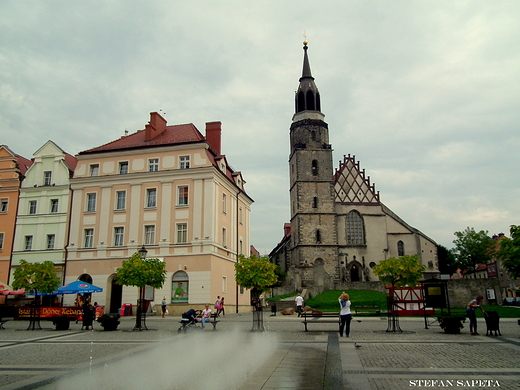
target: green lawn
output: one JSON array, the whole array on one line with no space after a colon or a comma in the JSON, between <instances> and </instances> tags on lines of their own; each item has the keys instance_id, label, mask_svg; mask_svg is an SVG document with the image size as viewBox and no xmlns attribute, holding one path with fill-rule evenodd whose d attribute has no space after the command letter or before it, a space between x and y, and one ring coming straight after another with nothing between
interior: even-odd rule
<instances>
[{"instance_id":1,"label":"green lawn","mask_svg":"<svg viewBox=\"0 0 520 390\"><path fill-rule=\"evenodd\" d=\"M357 306L380 306L381 310L387 311L387 295L377 291L367 290L352 290L348 292L353 309ZM338 299L342 291L336 290L328 290L317 296L306 301L304 304L318 310L333 312L339 312L339 308ZM491 306L483 306L485 311L497 311L501 318L520 318L520 307L502 306L495 305ZM451 307L451 314L465 314L465 307ZM477 310L477 317L483 317L483 314ZM436 309L436 314L441 313L440 309ZM297 294L288 294L289 297ZM447 309L442 310L447 314Z\"/></svg>"},{"instance_id":2,"label":"green lawn","mask_svg":"<svg viewBox=\"0 0 520 390\"><path fill-rule=\"evenodd\" d=\"M348 292L350 299L353 308L357 306L380 306L381 310L386 310L387 304L387 295L377 291L367 290L352 290ZM305 302L305 304L319 310L332 312L337 311L339 312L339 306L338 299L342 291L333 290L329 290Z\"/></svg>"}]
</instances>

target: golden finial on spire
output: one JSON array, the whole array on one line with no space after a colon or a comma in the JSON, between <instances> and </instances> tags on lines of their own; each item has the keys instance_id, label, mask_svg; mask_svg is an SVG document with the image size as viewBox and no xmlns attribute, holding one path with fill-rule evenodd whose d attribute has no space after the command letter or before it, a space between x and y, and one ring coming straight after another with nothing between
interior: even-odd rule
<instances>
[{"instance_id":1,"label":"golden finial on spire","mask_svg":"<svg viewBox=\"0 0 520 390\"><path fill-rule=\"evenodd\" d=\"M308 43L308 42L306 38L307 38L305 31L304 31L303 35L304 39L303 43L306 47Z\"/></svg>"}]
</instances>

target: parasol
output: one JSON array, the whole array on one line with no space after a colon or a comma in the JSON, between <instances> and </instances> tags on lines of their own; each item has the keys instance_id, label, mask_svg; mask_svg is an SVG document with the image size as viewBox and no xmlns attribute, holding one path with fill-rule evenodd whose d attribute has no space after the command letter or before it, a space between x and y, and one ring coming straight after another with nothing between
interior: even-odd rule
<instances>
[{"instance_id":1,"label":"parasol","mask_svg":"<svg viewBox=\"0 0 520 390\"><path fill-rule=\"evenodd\" d=\"M13 289L10 285L6 284L7 283L0 282L0 294L3 295L18 295L25 294L25 290L24 289L14 290Z\"/></svg>"},{"instance_id":2,"label":"parasol","mask_svg":"<svg viewBox=\"0 0 520 390\"><path fill-rule=\"evenodd\" d=\"M76 293L80 294L91 293L101 292L104 290L101 288L82 281L78 280L58 288L56 293L59 294L76 294Z\"/></svg>"}]
</instances>

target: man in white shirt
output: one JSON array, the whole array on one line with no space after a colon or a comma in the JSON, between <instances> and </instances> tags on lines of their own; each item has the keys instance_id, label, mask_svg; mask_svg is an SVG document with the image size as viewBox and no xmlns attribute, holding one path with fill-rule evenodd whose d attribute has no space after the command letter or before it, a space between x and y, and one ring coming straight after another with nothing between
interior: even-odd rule
<instances>
[{"instance_id":1,"label":"man in white shirt","mask_svg":"<svg viewBox=\"0 0 520 390\"><path fill-rule=\"evenodd\" d=\"M304 301L300 294L301 293L298 293L296 298L295 299L295 303L296 309L298 313L298 317L301 317Z\"/></svg>"}]
</instances>

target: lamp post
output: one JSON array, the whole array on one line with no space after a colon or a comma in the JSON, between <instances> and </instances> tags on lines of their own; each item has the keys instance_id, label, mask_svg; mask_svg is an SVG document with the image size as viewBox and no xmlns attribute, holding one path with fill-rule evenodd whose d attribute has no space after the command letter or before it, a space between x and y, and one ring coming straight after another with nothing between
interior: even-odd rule
<instances>
[{"instance_id":1,"label":"lamp post","mask_svg":"<svg viewBox=\"0 0 520 390\"><path fill-rule=\"evenodd\" d=\"M145 290L144 286L140 286L139 291L138 304L136 316L136 322L133 330L148 330L146 324L146 314L143 309L144 299L144 294ZM145 260L148 252L143 245L138 252L141 259Z\"/></svg>"}]
</instances>

